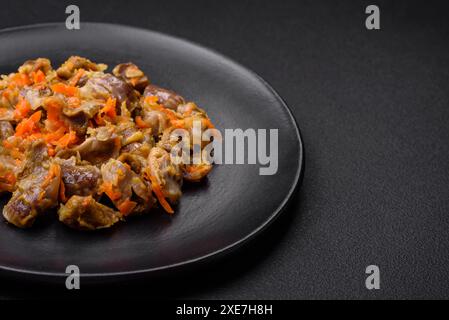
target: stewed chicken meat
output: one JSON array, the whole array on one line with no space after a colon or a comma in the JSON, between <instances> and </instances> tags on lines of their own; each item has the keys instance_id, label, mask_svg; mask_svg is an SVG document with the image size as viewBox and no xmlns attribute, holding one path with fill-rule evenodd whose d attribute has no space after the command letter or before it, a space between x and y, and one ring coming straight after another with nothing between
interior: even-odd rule
<instances>
[{"instance_id":1,"label":"stewed chicken meat","mask_svg":"<svg viewBox=\"0 0 449 320\"><path fill-rule=\"evenodd\" d=\"M196 120L202 129L212 129L213 125L205 111L173 91L151 84L148 76L133 63L123 63L114 67L112 73L108 73L106 64L99 64L82 57L72 56L55 70L48 59L42 58L27 61L14 73L0 76L0 193L4 196L12 195L3 209L3 215L7 222L21 228L29 227L41 216L57 213L59 221L73 228L84 230L92 230L110 227L132 215L146 214L158 205L171 215L174 211L172 207L180 198L183 181L200 181L212 170L212 163L206 162L193 164L174 161L173 156L177 140L171 136L176 129L183 129L191 134ZM192 138L186 144L192 147Z\"/></svg>"}]
</instances>

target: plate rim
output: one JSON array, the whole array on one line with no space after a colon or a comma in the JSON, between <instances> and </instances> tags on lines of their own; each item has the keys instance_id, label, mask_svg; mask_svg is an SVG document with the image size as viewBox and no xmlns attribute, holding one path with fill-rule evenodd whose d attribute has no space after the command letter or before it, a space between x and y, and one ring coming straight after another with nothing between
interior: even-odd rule
<instances>
[{"instance_id":1,"label":"plate rim","mask_svg":"<svg viewBox=\"0 0 449 320\"><path fill-rule=\"evenodd\" d=\"M252 76L261 82L265 88L269 90L280 103L281 107L285 110L295 129L296 137L298 141L298 162L293 182L283 200L264 222L245 236L234 242L222 248L200 256L179 262L151 268L143 268L126 271L95 273L80 273L81 277L86 280L112 278L116 279L133 276L142 276L187 267L230 254L241 247L246 245L267 230L273 223L285 210L298 190L302 181L305 169L305 150L301 132L296 119L288 104L270 84L269 82L260 76L254 71L236 61L213 49L193 41L169 34L137 26L114 23L86 21L82 25L87 25L101 27L123 28L142 32L151 33L163 38L167 38L181 42L190 46L193 46L205 51L208 51ZM0 271L12 274L16 276L46 277L55 278L66 278L68 274L61 272L50 272L10 267L0 264ZM48 27L61 27L64 23L56 22L48 22L44 23L40 23L16 26L0 29L0 37L8 33Z\"/></svg>"}]
</instances>

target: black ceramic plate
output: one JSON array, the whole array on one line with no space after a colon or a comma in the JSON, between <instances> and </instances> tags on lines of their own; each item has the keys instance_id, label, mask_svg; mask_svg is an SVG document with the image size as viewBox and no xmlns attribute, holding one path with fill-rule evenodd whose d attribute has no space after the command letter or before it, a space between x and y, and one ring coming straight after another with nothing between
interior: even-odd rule
<instances>
[{"instance_id":1,"label":"black ceramic plate","mask_svg":"<svg viewBox=\"0 0 449 320\"><path fill-rule=\"evenodd\" d=\"M0 32L0 74L12 72L26 60L38 57L49 57L55 67L71 55L81 55L113 67L117 63L131 61L141 67L154 83L174 90L203 107L220 130L238 128L279 129L279 168L276 175L260 176L258 165L217 165L205 182L187 187L173 217L157 212L147 216L131 219L110 229L91 233L85 233L71 230L54 219L44 219L30 229L22 230L0 222L0 269L5 272L36 278L64 276L66 266L72 264L79 266L83 276L92 280L99 280L166 271L229 252L261 232L280 214L297 186L302 169L303 151L299 131L290 111L275 91L255 74L223 56L183 40L145 30L115 25L83 23L80 31L67 31L63 24L49 24L10 29ZM1 208L8 199L2 199Z\"/></svg>"}]
</instances>

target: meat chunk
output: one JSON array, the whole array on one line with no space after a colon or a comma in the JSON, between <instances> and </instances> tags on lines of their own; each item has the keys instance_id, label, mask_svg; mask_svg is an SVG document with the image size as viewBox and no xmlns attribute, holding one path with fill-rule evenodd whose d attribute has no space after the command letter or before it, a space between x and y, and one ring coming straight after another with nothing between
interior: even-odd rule
<instances>
[{"instance_id":1,"label":"meat chunk","mask_svg":"<svg viewBox=\"0 0 449 320\"><path fill-rule=\"evenodd\" d=\"M99 74L90 78L80 90L81 97L85 99L96 99L107 100L111 96L117 100L117 114L120 114L120 105L125 102L130 111L134 110L137 106L139 97L139 93L124 81L110 74Z\"/></svg>"},{"instance_id":2,"label":"meat chunk","mask_svg":"<svg viewBox=\"0 0 449 320\"><path fill-rule=\"evenodd\" d=\"M147 163L146 158L138 154L128 153L122 153L118 158L119 161L130 166L131 170L139 174L143 172L142 171L147 165Z\"/></svg>"},{"instance_id":3,"label":"meat chunk","mask_svg":"<svg viewBox=\"0 0 449 320\"><path fill-rule=\"evenodd\" d=\"M169 126L170 124L169 120L167 116L164 112L157 110L143 109L141 117L143 122L147 127L151 129L151 133L154 138L158 138Z\"/></svg>"},{"instance_id":4,"label":"meat chunk","mask_svg":"<svg viewBox=\"0 0 449 320\"><path fill-rule=\"evenodd\" d=\"M21 90L20 94L23 96L30 105L32 110L36 110L37 109L44 104L44 100L45 98L50 96L52 93L50 89L46 87L42 88L37 88L29 87Z\"/></svg>"},{"instance_id":5,"label":"meat chunk","mask_svg":"<svg viewBox=\"0 0 449 320\"><path fill-rule=\"evenodd\" d=\"M110 227L121 220L122 218L120 213L106 206L99 203L91 196L81 197L83 196L73 195L64 206L62 203L58 211L59 220L66 225L75 229L88 230L92 230Z\"/></svg>"},{"instance_id":6,"label":"meat chunk","mask_svg":"<svg viewBox=\"0 0 449 320\"><path fill-rule=\"evenodd\" d=\"M79 107L74 108L69 106L64 106L62 113L63 113L62 118L69 127L76 132L77 136L83 137L86 133L89 120L93 118L103 106L105 104L101 101L93 100L89 100L85 101L82 101Z\"/></svg>"},{"instance_id":7,"label":"meat chunk","mask_svg":"<svg viewBox=\"0 0 449 320\"><path fill-rule=\"evenodd\" d=\"M16 176L17 172L17 165L13 158L6 154L3 154L3 150L1 147L0 152L0 193L7 192L14 192L15 186L17 180Z\"/></svg>"},{"instance_id":8,"label":"meat chunk","mask_svg":"<svg viewBox=\"0 0 449 320\"><path fill-rule=\"evenodd\" d=\"M79 154L80 158L94 165L100 165L112 158L116 158L119 154L121 146L121 139L115 132L113 127L105 126L90 130L90 137L85 140L82 144L71 149L58 151L57 156L61 158L70 158L71 156Z\"/></svg>"},{"instance_id":9,"label":"meat chunk","mask_svg":"<svg viewBox=\"0 0 449 320\"><path fill-rule=\"evenodd\" d=\"M145 90L146 86L149 85L149 79L135 64L127 62L129 63L118 64L113 70L113 74L117 77L122 79L141 93Z\"/></svg>"},{"instance_id":10,"label":"meat chunk","mask_svg":"<svg viewBox=\"0 0 449 320\"><path fill-rule=\"evenodd\" d=\"M79 69L83 69L89 71L101 71L106 70L107 66L103 64L96 64L89 60L85 58L77 56L71 56L68 60L63 63L56 71L59 77L64 79L68 79L74 75L75 71Z\"/></svg>"},{"instance_id":11,"label":"meat chunk","mask_svg":"<svg viewBox=\"0 0 449 320\"><path fill-rule=\"evenodd\" d=\"M14 135L14 130L10 122L6 121L0 121L0 140L3 141L10 137Z\"/></svg>"},{"instance_id":12,"label":"meat chunk","mask_svg":"<svg viewBox=\"0 0 449 320\"><path fill-rule=\"evenodd\" d=\"M75 195L81 196L96 195L100 184L101 184L101 177L100 170L96 167L91 165L78 163L76 157L72 157L68 160L58 159L57 160L61 168L61 174L64 191L64 196L68 199Z\"/></svg>"},{"instance_id":13,"label":"meat chunk","mask_svg":"<svg viewBox=\"0 0 449 320\"><path fill-rule=\"evenodd\" d=\"M171 160L170 154L165 150L159 147L155 147L151 149L148 159L148 170L153 183L156 183L160 188L164 196L170 200L170 202L174 203L181 197L182 173L180 165L173 163Z\"/></svg>"},{"instance_id":14,"label":"meat chunk","mask_svg":"<svg viewBox=\"0 0 449 320\"><path fill-rule=\"evenodd\" d=\"M27 153L23 170L19 173L18 178L17 187L12 196L12 197L3 210L3 215L7 221L17 226L22 228L31 226L38 215L57 205L61 175L60 166L56 163L49 159L46 145L43 141L39 140L32 144L31 148Z\"/></svg>"},{"instance_id":15,"label":"meat chunk","mask_svg":"<svg viewBox=\"0 0 449 320\"><path fill-rule=\"evenodd\" d=\"M165 107L176 111L178 106L185 103L184 98L173 91L159 87L155 85L149 85L145 88L144 95L145 97L150 96L154 96L158 97L158 103L162 104Z\"/></svg>"},{"instance_id":16,"label":"meat chunk","mask_svg":"<svg viewBox=\"0 0 449 320\"><path fill-rule=\"evenodd\" d=\"M202 163L200 164L196 164L186 165L183 169L183 176L185 180L192 182L197 182L201 180L209 174L213 167L212 164L206 163Z\"/></svg>"},{"instance_id":17,"label":"meat chunk","mask_svg":"<svg viewBox=\"0 0 449 320\"><path fill-rule=\"evenodd\" d=\"M103 182L103 190L106 194L113 202L115 206L119 209L122 214L127 215L132 211L137 212L141 212L146 211L151 208L153 201L151 194L151 190L148 184L127 165L115 159L111 159L101 167L101 171Z\"/></svg>"},{"instance_id":18,"label":"meat chunk","mask_svg":"<svg viewBox=\"0 0 449 320\"><path fill-rule=\"evenodd\" d=\"M47 74L52 68L50 60L45 58L40 58L33 60L29 60L27 61L18 69L20 73L24 73L28 74L34 72L41 71L45 74Z\"/></svg>"}]
</instances>

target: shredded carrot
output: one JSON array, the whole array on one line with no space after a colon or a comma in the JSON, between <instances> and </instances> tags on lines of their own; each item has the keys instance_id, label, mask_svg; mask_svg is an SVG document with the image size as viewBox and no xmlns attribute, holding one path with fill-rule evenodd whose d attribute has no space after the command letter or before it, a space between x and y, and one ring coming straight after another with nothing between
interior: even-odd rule
<instances>
[{"instance_id":1,"label":"shredded carrot","mask_svg":"<svg viewBox=\"0 0 449 320\"><path fill-rule=\"evenodd\" d=\"M40 70L36 71L38 72L32 72L31 75L35 84L43 82L46 80L45 74Z\"/></svg>"},{"instance_id":2,"label":"shredded carrot","mask_svg":"<svg viewBox=\"0 0 449 320\"><path fill-rule=\"evenodd\" d=\"M101 189L112 201L119 199L121 196L121 192L119 191L115 191L113 190L113 186L111 182L106 182L106 181L102 183Z\"/></svg>"},{"instance_id":3,"label":"shredded carrot","mask_svg":"<svg viewBox=\"0 0 449 320\"><path fill-rule=\"evenodd\" d=\"M59 127L56 131L48 133L45 136L45 140L47 143L56 144L57 141L63 137L66 131L67 130L63 127Z\"/></svg>"},{"instance_id":4,"label":"shredded carrot","mask_svg":"<svg viewBox=\"0 0 449 320\"><path fill-rule=\"evenodd\" d=\"M76 108L80 106L81 102L79 98L77 97L69 97L67 100L67 105L71 108Z\"/></svg>"},{"instance_id":5,"label":"shredded carrot","mask_svg":"<svg viewBox=\"0 0 449 320\"><path fill-rule=\"evenodd\" d=\"M170 214L173 214L174 212L170 205L165 198L160 186L157 182L156 178L154 176L150 175L149 177L151 181L152 190L155 194L159 202L166 212Z\"/></svg>"},{"instance_id":6,"label":"shredded carrot","mask_svg":"<svg viewBox=\"0 0 449 320\"><path fill-rule=\"evenodd\" d=\"M66 96L72 97L78 94L78 88L73 86L62 84L64 83L57 83L53 85L52 84L51 89L54 91L52 92L60 93Z\"/></svg>"},{"instance_id":7,"label":"shredded carrot","mask_svg":"<svg viewBox=\"0 0 449 320\"><path fill-rule=\"evenodd\" d=\"M116 99L112 98L108 98L108 99L105 106L104 106L100 112L103 113L113 119L117 116L116 111Z\"/></svg>"},{"instance_id":8,"label":"shredded carrot","mask_svg":"<svg viewBox=\"0 0 449 320\"><path fill-rule=\"evenodd\" d=\"M135 119L136 124L138 128L149 128L150 126L146 123L143 121L141 116L136 116Z\"/></svg>"},{"instance_id":9,"label":"shredded carrot","mask_svg":"<svg viewBox=\"0 0 449 320\"><path fill-rule=\"evenodd\" d=\"M68 130L67 126L61 118L61 115L63 107L63 103L59 98L55 97L50 97L46 99L45 98L44 104L47 114L47 119L50 123L50 127L47 127L47 129L52 130L56 129L54 128L64 127Z\"/></svg>"},{"instance_id":10,"label":"shredded carrot","mask_svg":"<svg viewBox=\"0 0 449 320\"><path fill-rule=\"evenodd\" d=\"M38 112L33 113L33 115L31 115L29 119L33 121L34 123L38 123L40 121L42 113L41 111L36 111Z\"/></svg>"},{"instance_id":11,"label":"shredded carrot","mask_svg":"<svg viewBox=\"0 0 449 320\"><path fill-rule=\"evenodd\" d=\"M116 107L116 99L110 98L108 98L105 105L98 113L95 118L96 123L99 125L104 125L105 123L105 117L107 116L109 120L114 120L117 118Z\"/></svg>"},{"instance_id":12,"label":"shredded carrot","mask_svg":"<svg viewBox=\"0 0 449 320\"><path fill-rule=\"evenodd\" d=\"M21 152L20 152L18 148L14 148L10 150L10 155L15 159L24 159L25 155Z\"/></svg>"},{"instance_id":13,"label":"shredded carrot","mask_svg":"<svg viewBox=\"0 0 449 320\"><path fill-rule=\"evenodd\" d=\"M22 120L17 126L16 129L15 136L21 137L24 136L31 134L36 128L37 130L37 124L40 120L42 112L41 111L37 111L27 119Z\"/></svg>"},{"instance_id":14,"label":"shredded carrot","mask_svg":"<svg viewBox=\"0 0 449 320\"><path fill-rule=\"evenodd\" d=\"M51 182L53 178L60 176L61 170L60 166L58 164L52 163L51 167L50 167L47 175L44 181L42 182L41 187L44 188L48 186Z\"/></svg>"},{"instance_id":15,"label":"shredded carrot","mask_svg":"<svg viewBox=\"0 0 449 320\"><path fill-rule=\"evenodd\" d=\"M77 137L75 132L74 131L70 131L70 132L66 134L62 137L56 142L56 145L62 148L66 148L71 144L75 143L77 141Z\"/></svg>"},{"instance_id":16,"label":"shredded carrot","mask_svg":"<svg viewBox=\"0 0 449 320\"><path fill-rule=\"evenodd\" d=\"M30 134L28 137L28 139L32 141L40 139L43 137L42 133L38 132L37 132Z\"/></svg>"},{"instance_id":17,"label":"shredded carrot","mask_svg":"<svg viewBox=\"0 0 449 320\"><path fill-rule=\"evenodd\" d=\"M185 126L185 120L184 120L178 119L180 120L174 120L170 122L172 126L173 126L177 128L184 128Z\"/></svg>"},{"instance_id":18,"label":"shredded carrot","mask_svg":"<svg viewBox=\"0 0 449 320\"><path fill-rule=\"evenodd\" d=\"M147 96L144 101L152 108L165 114L169 120L171 125L178 128L184 128L185 124L182 119L179 119L179 118L173 110L165 108L163 105L157 103L159 97L155 96Z\"/></svg>"},{"instance_id":19,"label":"shredded carrot","mask_svg":"<svg viewBox=\"0 0 449 320\"><path fill-rule=\"evenodd\" d=\"M10 92L9 90L6 90L2 92L2 97L3 97L8 100L9 100Z\"/></svg>"},{"instance_id":20,"label":"shredded carrot","mask_svg":"<svg viewBox=\"0 0 449 320\"><path fill-rule=\"evenodd\" d=\"M127 199L119 205L118 204L118 208L121 213L126 216L130 213L131 213L134 208L136 207L137 203L128 199Z\"/></svg>"},{"instance_id":21,"label":"shredded carrot","mask_svg":"<svg viewBox=\"0 0 449 320\"><path fill-rule=\"evenodd\" d=\"M214 129L215 127L212 123L209 118L203 118L202 121L204 126L210 129Z\"/></svg>"},{"instance_id":22,"label":"shredded carrot","mask_svg":"<svg viewBox=\"0 0 449 320\"><path fill-rule=\"evenodd\" d=\"M31 80L29 79L28 75L20 73L17 73L12 76L10 84L12 84L12 86L23 87L31 84Z\"/></svg>"},{"instance_id":23,"label":"shredded carrot","mask_svg":"<svg viewBox=\"0 0 449 320\"><path fill-rule=\"evenodd\" d=\"M14 115L14 119L19 120L23 119L23 118L27 117L28 113L32 110L31 106L27 100L21 96L20 96L17 104L15 107Z\"/></svg>"},{"instance_id":24,"label":"shredded carrot","mask_svg":"<svg viewBox=\"0 0 449 320\"><path fill-rule=\"evenodd\" d=\"M64 203L67 202L67 198L65 194L65 187L64 183L61 178L60 184L59 195L60 200Z\"/></svg>"},{"instance_id":25,"label":"shredded carrot","mask_svg":"<svg viewBox=\"0 0 449 320\"><path fill-rule=\"evenodd\" d=\"M9 142L7 140L3 140L2 143L4 147L8 149L13 148L13 145Z\"/></svg>"},{"instance_id":26,"label":"shredded carrot","mask_svg":"<svg viewBox=\"0 0 449 320\"><path fill-rule=\"evenodd\" d=\"M56 153L55 148L51 146L50 145L47 149L48 154L50 157L54 157Z\"/></svg>"},{"instance_id":27,"label":"shredded carrot","mask_svg":"<svg viewBox=\"0 0 449 320\"><path fill-rule=\"evenodd\" d=\"M74 87L75 86L76 86L80 79L84 74L84 69L79 69L77 72L72 78L69 82L69 85Z\"/></svg>"},{"instance_id":28,"label":"shredded carrot","mask_svg":"<svg viewBox=\"0 0 449 320\"><path fill-rule=\"evenodd\" d=\"M157 104L158 100L158 97L153 95L154 96L148 96L143 100L147 103L151 105Z\"/></svg>"},{"instance_id":29,"label":"shredded carrot","mask_svg":"<svg viewBox=\"0 0 449 320\"><path fill-rule=\"evenodd\" d=\"M16 182L16 178L13 172L12 171L8 171L3 177L10 185L14 185Z\"/></svg>"}]
</instances>

